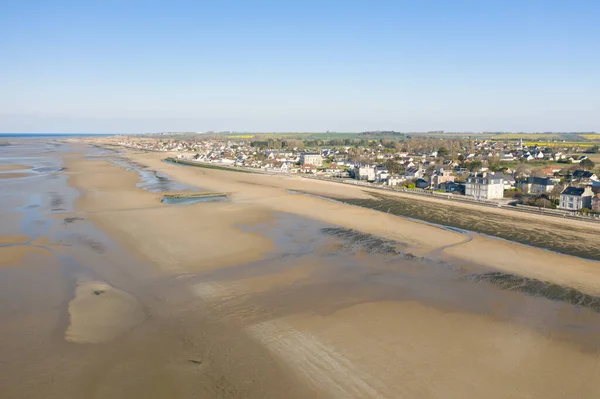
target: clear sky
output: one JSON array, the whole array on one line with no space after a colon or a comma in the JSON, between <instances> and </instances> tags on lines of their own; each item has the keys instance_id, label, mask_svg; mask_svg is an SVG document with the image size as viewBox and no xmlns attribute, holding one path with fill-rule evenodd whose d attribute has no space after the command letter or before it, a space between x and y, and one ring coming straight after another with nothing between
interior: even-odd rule
<instances>
[{"instance_id":1,"label":"clear sky","mask_svg":"<svg viewBox=\"0 0 600 399\"><path fill-rule=\"evenodd\" d=\"M4 0L0 8L0 132L126 132L227 130L246 131L355 131L389 129L400 131L497 131L600 131L600 0L575 0L365 1L229 1L25 0Z\"/></svg>"}]
</instances>

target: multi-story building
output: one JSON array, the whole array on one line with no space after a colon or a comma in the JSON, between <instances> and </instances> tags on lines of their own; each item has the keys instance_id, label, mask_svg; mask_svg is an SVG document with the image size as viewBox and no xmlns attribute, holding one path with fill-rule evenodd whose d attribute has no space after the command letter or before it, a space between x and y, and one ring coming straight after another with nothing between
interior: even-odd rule
<instances>
[{"instance_id":1,"label":"multi-story building","mask_svg":"<svg viewBox=\"0 0 600 399\"><path fill-rule=\"evenodd\" d=\"M544 193L551 192L554 187L554 182L549 178L535 177L531 176L523 180L521 180L517 183L517 187L524 192L529 193Z\"/></svg>"},{"instance_id":2,"label":"multi-story building","mask_svg":"<svg viewBox=\"0 0 600 399\"><path fill-rule=\"evenodd\" d=\"M580 210L584 208L591 208L592 204L592 199L594 195L593 190L589 187L573 187L569 186L564 189L561 193L560 198L560 204L559 208L569 210Z\"/></svg>"},{"instance_id":3,"label":"multi-story building","mask_svg":"<svg viewBox=\"0 0 600 399\"><path fill-rule=\"evenodd\" d=\"M300 159L301 164L304 165L313 165L318 167L323 165L323 157L318 153L302 153Z\"/></svg>"},{"instance_id":4,"label":"multi-story building","mask_svg":"<svg viewBox=\"0 0 600 399\"><path fill-rule=\"evenodd\" d=\"M354 173L354 178L360 180L364 180L372 182L376 180L376 166L372 165L357 165L359 166L355 166Z\"/></svg>"},{"instance_id":5,"label":"multi-story building","mask_svg":"<svg viewBox=\"0 0 600 399\"><path fill-rule=\"evenodd\" d=\"M431 175L429 179L430 187L435 190L439 190L442 183L449 182L453 182L455 178L452 173L452 171L443 169L439 169L432 175Z\"/></svg>"},{"instance_id":6,"label":"multi-story building","mask_svg":"<svg viewBox=\"0 0 600 399\"><path fill-rule=\"evenodd\" d=\"M502 199L504 195L504 182L502 178L493 174L481 173L482 174L472 175L468 177L465 183L465 195L480 199L484 199L488 200L495 199Z\"/></svg>"}]
</instances>

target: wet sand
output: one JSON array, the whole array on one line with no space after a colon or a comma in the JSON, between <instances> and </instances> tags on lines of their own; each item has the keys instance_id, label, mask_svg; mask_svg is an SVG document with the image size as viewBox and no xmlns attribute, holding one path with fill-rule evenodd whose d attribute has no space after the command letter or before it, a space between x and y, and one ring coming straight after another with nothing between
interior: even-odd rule
<instances>
[{"instance_id":1,"label":"wet sand","mask_svg":"<svg viewBox=\"0 0 600 399\"><path fill-rule=\"evenodd\" d=\"M38 186L32 199L14 205L9 228L2 228L9 242L28 237L46 249L45 257L24 258L20 267L0 269L0 332L3 336L2 359L11 367L0 366L0 386L8 397L215 398L426 398L505 397L596 398L600 391L593 383L600 370L600 319L594 295L581 296L569 286L591 294L599 293L600 283L594 272L598 263L486 237L470 236L373 210L289 192L296 189L335 197L369 199L369 194L358 189L297 178L264 176L182 167L161 162L158 154L127 152L132 161L198 189L231 193L227 201L176 205L161 204L161 193L149 191L139 184L142 175L112 161L109 156L88 156L89 148L75 145L60 156L67 169L59 173L68 185L59 190L51 179L46 187ZM543 280L565 284L564 298L553 296L554 288Z\"/></svg>"},{"instance_id":2,"label":"wet sand","mask_svg":"<svg viewBox=\"0 0 600 399\"><path fill-rule=\"evenodd\" d=\"M0 171L10 171L21 170L30 169L33 167L26 165L10 164L12 165L0 165ZM0 175L1 177L1 173Z\"/></svg>"},{"instance_id":3,"label":"wet sand","mask_svg":"<svg viewBox=\"0 0 600 399\"><path fill-rule=\"evenodd\" d=\"M47 253L42 249L23 246L11 246L9 247L0 247L0 267L18 267L22 265L28 256L32 255L36 255L43 256Z\"/></svg>"},{"instance_id":4,"label":"wet sand","mask_svg":"<svg viewBox=\"0 0 600 399\"><path fill-rule=\"evenodd\" d=\"M24 173L0 173L0 179L11 179L25 177L29 175L25 173Z\"/></svg>"},{"instance_id":5,"label":"wet sand","mask_svg":"<svg viewBox=\"0 0 600 399\"><path fill-rule=\"evenodd\" d=\"M103 282L83 280L79 281L74 298L69 304L70 324L65 333L65 339L70 342L81 343L97 343L110 340L129 330L143 321L145 315L135 297L127 293L117 289Z\"/></svg>"}]
</instances>

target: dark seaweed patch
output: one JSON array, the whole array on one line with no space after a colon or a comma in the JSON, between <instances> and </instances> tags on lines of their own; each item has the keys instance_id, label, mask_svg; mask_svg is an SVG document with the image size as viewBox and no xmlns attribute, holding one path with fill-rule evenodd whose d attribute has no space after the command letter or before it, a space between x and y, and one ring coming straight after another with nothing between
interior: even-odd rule
<instances>
[{"instance_id":1,"label":"dark seaweed patch","mask_svg":"<svg viewBox=\"0 0 600 399\"><path fill-rule=\"evenodd\" d=\"M521 292L527 295L542 297L554 301L559 301L566 302L578 307L587 308L600 313L600 297L589 295L573 288L565 287L560 285L539 280L501 272L490 272L486 273L469 275L469 278L477 282L484 282L492 284L504 290Z\"/></svg>"},{"instance_id":2,"label":"dark seaweed patch","mask_svg":"<svg viewBox=\"0 0 600 399\"><path fill-rule=\"evenodd\" d=\"M561 224L554 220L542 221L527 224L517 215L501 215L489 212L483 215L479 212L468 212L464 209L451 203L431 203L414 198L396 197L378 193L368 192L373 198L364 199L330 198L354 205L437 224L457 232L472 231L558 252L589 259L600 260L600 247L593 242L596 238L591 229L568 227ZM549 235L548 231L554 232Z\"/></svg>"},{"instance_id":3,"label":"dark seaweed patch","mask_svg":"<svg viewBox=\"0 0 600 399\"><path fill-rule=\"evenodd\" d=\"M342 239L343 243L342 247L344 251L348 251L354 253L359 251L363 251L369 254L400 256L408 260L415 260L422 259L411 254L400 251L396 248L401 244L395 241L378 237L371 234L363 233L352 229L336 227L328 227L326 228L321 228L320 232L325 235Z\"/></svg>"},{"instance_id":4,"label":"dark seaweed patch","mask_svg":"<svg viewBox=\"0 0 600 399\"><path fill-rule=\"evenodd\" d=\"M66 217L68 218L64 218L64 223L67 224L75 222L75 221L84 220L84 218L80 217Z\"/></svg>"},{"instance_id":5,"label":"dark seaweed patch","mask_svg":"<svg viewBox=\"0 0 600 399\"><path fill-rule=\"evenodd\" d=\"M91 238L86 236L79 236L77 240L79 244L87 247L93 250L94 252L99 253L104 253L106 250L106 246L102 243Z\"/></svg>"}]
</instances>

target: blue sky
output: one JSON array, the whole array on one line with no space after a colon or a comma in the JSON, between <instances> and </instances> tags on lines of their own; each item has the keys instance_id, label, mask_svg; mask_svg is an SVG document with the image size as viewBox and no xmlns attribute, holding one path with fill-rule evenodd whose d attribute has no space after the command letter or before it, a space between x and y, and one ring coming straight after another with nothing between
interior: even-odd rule
<instances>
[{"instance_id":1,"label":"blue sky","mask_svg":"<svg viewBox=\"0 0 600 399\"><path fill-rule=\"evenodd\" d=\"M531 1L527 0L417 1L62 1L4 0L0 20L0 132L126 132L227 130L246 131L355 131L382 129L405 131L445 130L450 131L600 131L600 1Z\"/></svg>"}]
</instances>

